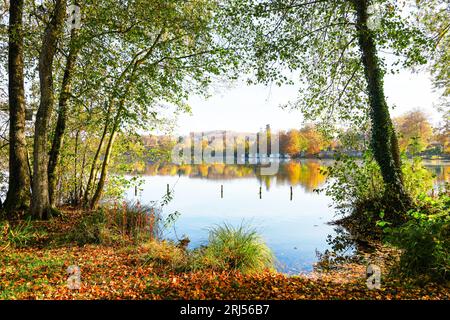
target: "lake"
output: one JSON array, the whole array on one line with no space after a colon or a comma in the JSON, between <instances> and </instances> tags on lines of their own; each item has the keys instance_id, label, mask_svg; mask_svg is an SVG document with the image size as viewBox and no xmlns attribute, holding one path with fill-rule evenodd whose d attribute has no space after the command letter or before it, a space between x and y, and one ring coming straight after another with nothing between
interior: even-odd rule
<instances>
[{"instance_id":1,"label":"lake","mask_svg":"<svg viewBox=\"0 0 450 320\"><path fill-rule=\"evenodd\" d=\"M171 165L149 164L141 176L144 180L141 191L135 197L134 188L126 193L129 200L138 200L143 204L160 200L166 193L168 184L174 198L163 209L164 217L178 210L180 214L173 227L165 232L165 237L176 240L186 235L191 241L188 247L193 248L207 244L209 228L225 222L236 226L244 224L256 229L277 257L277 269L282 272L293 274L312 271L314 263L318 260L316 252L322 252L330 247L326 241L328 235L335 236L334 227L326 223L335 219L335 212L330 206L331 200L323 194L319 194L313 190L322 187L326 179L318 170L332 164L331 160L308 160L281 161L278 173L272 176L261 176L255 165L234 165L214 164L192 165ZM450 180L450 163L439 161L426 161L426 165L436 176L437 183Z\"/></svg>"}]
</instances>

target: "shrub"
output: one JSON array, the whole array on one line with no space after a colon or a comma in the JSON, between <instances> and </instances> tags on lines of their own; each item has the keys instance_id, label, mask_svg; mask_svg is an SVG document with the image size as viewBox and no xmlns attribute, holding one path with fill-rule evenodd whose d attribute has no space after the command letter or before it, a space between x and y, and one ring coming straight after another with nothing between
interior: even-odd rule
<instances>
[{"instance_id":1,"label":"shrub","mask_svg":"<svg viewBox=\"0 0 450 320\"><path fill-rule=\"evenodd\" d=\"M385 202L384 195L385 191L383 181L379 167L370 152L366 152L362 160L351 158L347 156L343 156L332 166L328 168L325 172L329 177L327 185L324 189L325 193L333 199L336 207L344 215L350 215L350 218L344 219L356 226L361 230L372 231L377 238L379 234L373 230L380 212L385 212L386 216L390 218L396 217L400 221L404 221L407 216L398 216L399 212L393 212L388 203ZM433 181L433 177L432 173L423 167L421 158L417 158L410 160L403 156L402 163L402 168L404 183L406 190L413 200L415 206L419 205L419 196L427 193L432 189Z\"/></svg>"},{"instance_id":2,"label":"shrub","mask_svg":"<svg viewBox=\"0 0 450 320\"><path fill-rule=\"evenodd\" d=\"M258 234L253 230L243 226L233 227L226 224L211 229L209 235L209 241L207 246L198 250L195 254L196 256L195 260L196 267L203 267L221 270L234 270L246 273L258 272L269 268L273 268L274 262L274 257L270 250Z\"/></svg>"},{"instance_id":3,"label":"shrub","mask_svg":"<svg viewBox=\"0 0 450 320\"><path fill-rule=\"evenodd\" d=\"M208 245L192 250L187 249L186 244L189 240L185 238L180 240L177 244L171 241L160 241L154 240L146 242L141 245L146 251L144 259L144 264L153 264L168 270L177 272L184 271L194 271L203 269L221 271L239 271L243 273L248 273L257 272L273 268L274 264L274 258L270 250L262 240L260 236L253 230L242 226L236 228L226 225L215 227L210 230Z\"/></svg>"},{"instance_id":4,"label":"shrub","mask_svg":"<svg viewBox=\"0 0 450 320\"><path fill-rule=\"evenodd\" d=\"M398 267L395 271L403 275L420 279L424 277L440 281L444 280L449 280L450 268L450 197L442 193L436 200L429 197L422 198L422 208L409 211L410 220L400 227L396 228L385 227L387 241L396 246L402 250Z\"/></svg>"},{"instance_id":5,"label":"shrub","mask_svg":"<svg viewBox=\"0 0 450 320\"><path fill-rule=\"evenodd\" d=\"M423 166L422 158L416 157L410 160L403 159L402 167L402 171L404 179L404 185L408 193L415 202L416 205L420 205L420 197L425 194L432 190L433 186L433 174Z\"/></svg>"}]
</instances>

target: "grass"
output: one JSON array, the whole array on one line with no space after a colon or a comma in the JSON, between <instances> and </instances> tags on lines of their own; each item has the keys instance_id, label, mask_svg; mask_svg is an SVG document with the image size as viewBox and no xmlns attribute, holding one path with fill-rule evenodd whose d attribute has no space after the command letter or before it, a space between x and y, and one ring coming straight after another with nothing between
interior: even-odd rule
<instances>
[{"instance_id":1,"label":"grass","mask_svg":"<svg viewBox=\"0 0 450 320\"><path fill-rule=\"evenodd\" d=\"M28 292L48 289L55 285L54 281L55 277L62 282L64 282L64 270L66 255L54 255L47 252L42 255L24 251L26 252L8 252L0 256L0 265L4 266L0 271L2 281L0 281L0 299L13 299Z\"/></svg>"},{"instance_id":2,"label":"grass","mask_svg":"<svg viewBox=\"0 0 450 320\"><path fill-rule=\"evenodd\" d=\"M161 236L162 221L159 215L152 207L142 205L136 202L124 202L120 205L114 204L113 206L101 208L82 217L81 219L69 233L62 238L63 242L73 242L79 245L92 244L115 245L127 245L131 243L139 243L155 239L159 239Z\"/></svg>"},{"instance_id":3,"label":"grass","mask_svg":"<svg viewBox=\"0 0 450 320\"><path fill-rule=\"evenodd\" d=\"M58 225L62 230L52 230L47 236L47 245L59 247L76 244L80 246L89 245L100 245L116 247L141 246L147 253L144 259L144 264L150 264L169 272L209 270L220 271L237 271L243 273L255 273L274 268L274 259L273 254L255 230L243 225L235 227L226 224L210 229L208 246L189 251L181 240L179 244L161 239L164 222L152 207L143 206L138 203L124 203L108 207L104 207L91 212L77 213L72 220L63 215L48 222L46 226L51 230L53 225ZM2 229L0 245L1 250L24 247L31 244L46 232L36 227L40 223L27 220L12 226L6 222L0 225Z\"/></svg>"},{"instance_id":4,"label":"grass","mask_svg":"<svg viewBox=\"0 0 450 320\"><path fill-rule=\"evenodd\" d=\"M244 226L235 227L226 224L215 227L210 230L208 246L201 247L190 251L181 245L168 241L151 241L140 246L146 249L147 255L144 261L144 265L150 264L163 269L176 272L185 271L199 271L203 270L240 272L244 274L255 273L274 269L274 259L273 254L255 230Z\"/></svg>"},{"instance_id":5,"label":"grass","mask_svg":"<svg viewBox=\"0 0 450 320\"><path fill-rule=\"evenodd\" d=\"M31 220L25 220L21 221L18 221L13 224L9 222L5 221L0 221L0 252L7 249L8 247L21 248L39 241L41 239L46 236L46 232L44 230L37 228L32 224Z\"/></svg>"},{"instance_id":6,"label":"grass","mask_svg":"<svg viewBox=\"0 0 450 320\"><path fill-rule=\"evenodd\" d=\"M144 265L150 264L164 270L171 271L184 271L190 269L190 263L191 255L185 250L177 246L172 242L168 241L157 241L153 240L145 243L140 246L148 253L144 259Z\"/></svg>"},{"instance_id":7,"label":"grass","mask_svg":"<svg viewBox=\"0 0 450 320\"><path fill-rule=\"evenodd\" d=\"M251 273L260 272L267 269L273 269L275 260L271 251L260 236L255 230L243 225L236 227L226 224L214 227L210 230L209 237L209 241L206 247L201 249L197 259L200 265L209 268L220 270L226 270L239 271L243 273Z\"/></svg>"}]
</instances>

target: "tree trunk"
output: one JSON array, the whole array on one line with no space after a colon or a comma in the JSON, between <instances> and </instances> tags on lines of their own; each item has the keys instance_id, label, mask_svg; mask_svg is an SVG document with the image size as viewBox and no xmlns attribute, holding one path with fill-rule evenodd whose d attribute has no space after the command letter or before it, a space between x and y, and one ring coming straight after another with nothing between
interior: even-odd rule
<instances>
[{"instance_id":1,"label":"tree trunk","mask_svg":"<svg viewBox=\"0 0 450 320\"><path fill-rule=\"evenodd\" d=\"M62 147L66 127L67 115L67 108L70 95L71 83L76 60L79 48L75 43L77 32L76 28L71 31L71 37L69 53L66 62L59 100L59 105L57 121L53 137L52 146L49 155L48 171L49 197L50 205L55 208L56 193L55 195L57 181L56 177L58 164L60 157L60 151Z\"/></svg>"},{"instance_id":2,"label":"tree trunk","mask_svg":"<svg viewBox=\"0 0 450 320\"><path fill-rule=\"evenodd\" d=\"M114 120L114 124L106 150L101 170L99 181L94 195L92 199L90 204L90 208L93 209L97 208L102 195L106 179L108 169L112 151L113 144L116 137L120 118L121 108L119 108L117 116Z\"/></svg>"},{"instance_id":3,"label":"tree trunk","mask_svg":"<svg viewBox=\"0 0 450 320\"><path fill-rule=\"evenodd\" d=\"M125 79L128 69L132 66L132 70L125 86L125 90L120 101L118 106L117 113L113 121L113 127L111 131L111 135L105 153L105 155L102 166L99 181L97 185L96 191L90 203L90 208L93 209L97 207L102 195L104 186L106 179L108 168L112 150L112 146L114 142L120 123L121 114L123 110L127 95L128 94L136 72L139 65L145 61L150 55L153 51L154 46L160 38L164 30L161 30L150 50L148 50L144 56L138 60L139 54L134 57L132 61L125 69L120 76L120 80ZM108 113L109 115L112 106L111 102L108 109Z\"/></svg>"},{"instance_id":4,"label":"tree trunk","mask_svg":"<svg viewBox=\"0 0 450 320\"><path fill-rule=\"evenodd\" d=\"M395 211L402 211L410 207L411 200L404 188L402 178L401 166L398 148L398 143L393 124L390 117L389 110L384 94L383 81L383 73L380 67L373 35L371 30L367 27L368 15L368 0L353 0L357 16L357 28L359 44L362 55L361 59L363 64L368 87L368 91L370 107L370 115L372 127L371 147L374 153L374 156L381 170L381 172L386 188L386 198L389 199L389 203Z\"/></svg>"},{"instance_id":5,"label":"tree trunk","mask_svg":"<svg viewBox=\"0 0 450 320\"><path fill-rule=\"evenodd\" d=\"M54 11L51 19L45 30L39 60L40 95L41 94L40 104L36 115L33 156L34 157L33 166L32 195L32 213L35 218L42 219L49 219L51 210L48 191L48 156L47 152L48 132L49 122L54 103L53 84L53 62L57 45L57 41L63 25L66 9L66 0L56 0Z\"/></svg>"},{"instance_id":6,"label":"tree trunk","mask_svg":"<svg viewBox=\"0 0 450 320\"><path fill-rule=\"evenodd\" d=\"M80 181L79 186L79 190L77 194L77 203L79 206L82 202L83 190L83 185L85 169L87 149L88 146L86 142L84 147L83 154L83 158L81 166Z\"/></svg>"},{"instance_id":7,"label":"tree trunk","mask_svg":"<svg viewBox=\"0 0 450 320\"><path fill-rule=\"evenodd\" d=\"M79 135L80 131L78 130L77 130L75 138L74 155L74 186L73 195L71 200L71 204L76 205L77 185L77 178L78 174L77 170L78 164L78 151L79 139Z\"/></svg>"},{"instance_id":8,"label":"tree trunk","mask_svg":"<svg viewBox=\"0 0 450 320\"><path fill-rule=\"evenodd\" d=\"M24 0L10 1L9 32L8 67L9 81L8 89L9 95L9 111L10 115L9 124L9 180L7 196L4 205L8 218L15 212L22 211L28 209L30 204L30 184L28 168L25 129L25 107L24 81L23 42L23 25L22 21Z\"/></svg>"},{"instance_id":9,"label":"tree trunk","mask_svg":"<svg viewBox=\"0 0 450 320\"><path fill-rule=\"evenodd\" d=\"M97 171L96 169L99 156L100 156L101 149L103 148L104 143L108 130L110 118L109 120L109 113L111 109L112 105L111 102L108 107L108 113L103 132L101 137L100 142L93 159L85 191L83 198L83 207L87 207L89 203L90 192L92 188L92 185L95 180L96 175Z\"/></svg>"}]
</instances>

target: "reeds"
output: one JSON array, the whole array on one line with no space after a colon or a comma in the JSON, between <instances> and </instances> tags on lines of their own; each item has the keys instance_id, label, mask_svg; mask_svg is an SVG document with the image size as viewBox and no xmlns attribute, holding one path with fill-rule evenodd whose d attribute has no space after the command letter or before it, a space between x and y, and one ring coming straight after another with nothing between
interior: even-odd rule
<instances>
[{"instance_id":1,"label":"reeds","mask_svg":"<svg viewBox=\"0 0 450 320\"><path fill-rule=\"evenodd\" d=\"M118 232L122 238L136 242L143 240L154 240L160 238L162 232L160 225L161 217L156 211L154 207L142 205L138 202L129 202L123 201L120 206L116 203L110 208L106 208L105 212L106 228Z\"/></svg>"}]
</instances>

